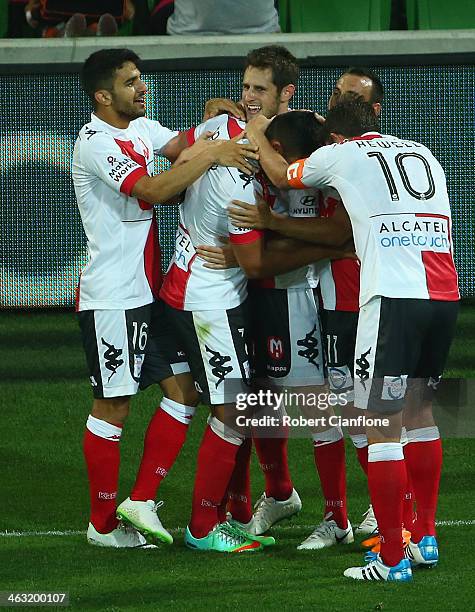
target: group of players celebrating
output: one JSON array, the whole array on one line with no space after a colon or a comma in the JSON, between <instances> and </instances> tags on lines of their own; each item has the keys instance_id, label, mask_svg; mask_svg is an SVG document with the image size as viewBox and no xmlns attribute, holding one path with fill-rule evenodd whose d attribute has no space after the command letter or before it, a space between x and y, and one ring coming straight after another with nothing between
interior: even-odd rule
<instances>
[{"instance_id":1,"label":"group of players celebrating","mask_svg":"<svg viewBox=\"0 0 475 612\"><path fill-rule=\"evenodd\" d=\"M105 49L92 54L83 66L83 85L95 108L90 121L82 128L73 153L73 181L90 254L77 291L77 308L94 398L83 441L90 485L91 513L87 537L91 544L113 547L145 547L174 541L157 516L156 494L185 442L187 431L199 401L211 408L198 455L191 516L184 538L189 549L255 553L275 544L267 532L275 523L300 511L302 503L292 481L287 462L288 430L282 415L293 406L249 406L246 415L278 414L271 428L241 427L235 399L255 390L327 393L341 399L341 413L348 418L368 415L366 427L356 417L348 431L368 482L371 504L357 532L376 536L363 566L345 569L344 576L361 580L410 581L414 566L434 566L438 560L435 520L442 456L440 436L432 415L432 395L439 383L455 329L459 296L452 252L450 210L443 168L424 145L378 132L383 90L379 77L365 69L349 68L336 82L325 116L289 108L298 80L298 63L286 48L268 45L247 55L240 103L215 98L206 104L203 124L178 133L144 117L146 87L141 78L137 54L125 49ZM312 430L315 462L324 497L323 519L298 549L318 549L355 540L347 514L344 438L329 406ZM164 395L148 426L140 468L130 496L117 506L121 435L131 396L152 384L159 384ZM162 278L154 204L173 205L185 189L180 206L175 251L166 275ZM265 479L265 492L252 508L249 469L253 444ZM171 169L151 177L154 153L172 161ZM311 405L300 407L306 417L321 417L322 412Z\"/></svg>"}]
</instances>

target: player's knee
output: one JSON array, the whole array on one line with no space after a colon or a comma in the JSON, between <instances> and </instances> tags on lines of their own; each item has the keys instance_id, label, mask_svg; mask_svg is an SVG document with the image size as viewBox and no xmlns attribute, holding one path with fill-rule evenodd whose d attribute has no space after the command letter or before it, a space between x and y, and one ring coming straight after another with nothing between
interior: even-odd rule
<instances>
[{"instance_id":1,"label":"player's knee","mask_svg":"<svg viewBox=\"0 0 475 612\"><path fill-rule=\"evenodd\" d=\"M125 395L124 397L120 397L101 399L94 399L93 408L91 412L92 416L101 420L114 424L120 424L124 423L129 413L130 397Z\"/></svg>"},{"instance_id":2,"label":"player's knee","mask_svg":"<svg viewBox=\"0 0 475 612\"><path fill-rule=\"evenodd\" d=\"M161 388L165 397L179 404L191 407L193 406L197 406L199 402L199 395L194 384L192 376L188 373L174 376L166 379L160 382Z\"/></svg>"}]
</instances>

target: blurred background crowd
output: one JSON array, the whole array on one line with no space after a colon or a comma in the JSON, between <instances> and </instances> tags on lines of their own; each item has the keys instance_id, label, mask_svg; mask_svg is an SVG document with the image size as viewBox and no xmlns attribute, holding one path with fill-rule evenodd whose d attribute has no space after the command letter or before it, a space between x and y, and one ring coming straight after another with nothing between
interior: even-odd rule
<instances>
[{"instance_id":1,"label":"blurred background crowd","mask_svg":"<svg viewBox=\"0 0 475 612\"><path fill-rule=\"evenodd\" d=\"M293 32L361 31L475 28L475 0L453 0L450 10L446 0L343 0L334 3L327 0L100 0L93 2L89 0L0 0L0 37L9 38L150 35L206 35Z\"/></svg>"}]
</instances>

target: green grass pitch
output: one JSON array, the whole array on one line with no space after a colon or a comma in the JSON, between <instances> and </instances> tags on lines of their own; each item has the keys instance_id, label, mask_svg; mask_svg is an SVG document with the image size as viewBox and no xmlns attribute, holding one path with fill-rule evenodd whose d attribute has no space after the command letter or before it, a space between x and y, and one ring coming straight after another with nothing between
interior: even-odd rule
<instances>
[{"instance_id":1,"label":"green grass pitch","mask_svg":"<svg viewBox=\"0 0 475 612\"><path fill-rule=\"evenodd\" d=\"M354 583L342 577L344 568L362 561L362 550L358 544L318 551L301 552L295 548L321 519L322 499L314 467L311 440L291 439L289 449L292 476L304 503L300 516L273 529L278 545L263 553L226 556L188 551L182 543L183 529L189 516L196 455L207 410L201 408L192 425L186 445L159 493L166 503L160 515L165 525L173 530L175 544L155 550L105 550L86 545L85 537L88 507L87 484L81 449L84 423L92 402L76 320L73 312L1 312L0 317L0 370L2 415L0 445L0 591L69 591L72 608L80 610L305 610L330 611L469 610L473 603L473 569L471 544L475 538L474 470L475 440L467 438L445 440L444 448L445 460L438 515L441 561L436 569L415 571L413 584ZM129 493L139 463L144 429L159 400L158 389L150 389L135 398L122 441L120 500ZM448 376L475 378L475 301L465 302L448 366ZM347 445L349 517L356 525L368 503L366 486L352 447ZM254 460L253 465L253 498L262 492L263 480ZM55 530L62 535L40 535Z\"/></svg>"}]
</instances>

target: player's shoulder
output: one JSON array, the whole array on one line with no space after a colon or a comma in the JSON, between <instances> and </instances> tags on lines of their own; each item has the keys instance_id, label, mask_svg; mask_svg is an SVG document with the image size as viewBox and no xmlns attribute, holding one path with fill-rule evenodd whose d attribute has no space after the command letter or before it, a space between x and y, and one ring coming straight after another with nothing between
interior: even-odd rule
<instances>
[{"instance_id":1,"label":"player's shoulder","mask_svg":"<svg viewBox=\"0 0 475 612\"><path fill-rule=\"evenodd\" d=\"M215 132L214 138L227 139L231 139L241 134L245 130L246 124L242 121L230 116L226 114L222 114L215 117L211 118L197 126L200 133L207 131Z\"/></svg>"}]
</instances>

